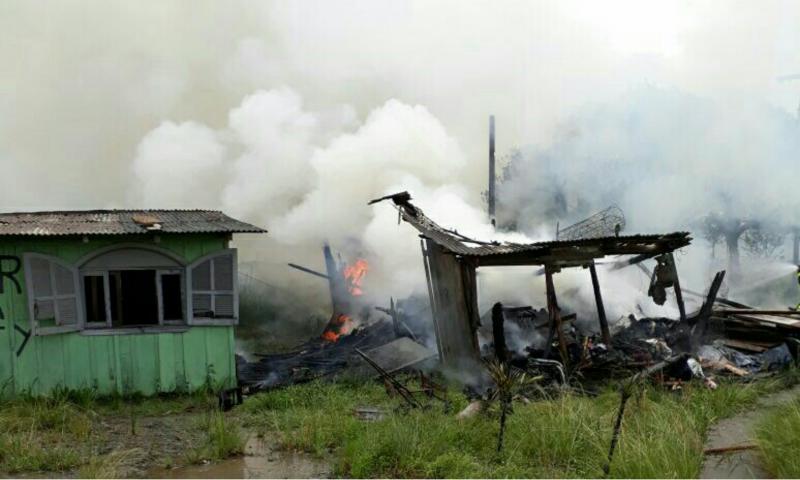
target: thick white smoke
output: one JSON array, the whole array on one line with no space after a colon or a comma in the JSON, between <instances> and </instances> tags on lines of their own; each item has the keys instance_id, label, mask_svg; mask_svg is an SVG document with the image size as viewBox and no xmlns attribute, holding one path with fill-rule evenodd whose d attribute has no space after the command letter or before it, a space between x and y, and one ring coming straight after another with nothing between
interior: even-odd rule
<instances>
[{"instance_id":1,"label":"thick white smoke","mask_svg":"<svg viewBox=\"0 0 800 480\"><path fill-rule=\"evenodd\" d=\"M319 248L326 240L347 257L366 256L371 263L367 293L373 292L381 303L390 295L406 297L425 284L416 232L407 225L397 225L396 216L388 203L367 207L367 200L398 191L410 189L419 205L424 205L429 214L463 233L481 238L500 238L488 222L477 192L470 192L457 180L468 165L457 141L447 134L442 124L425 108L391 100L371 111L363 121L356 121L351 107L343 106L328 112L307 111L298 92L284 88L251 94L229 113L228 127L218 130L194 123L174 124L167 121L142 139L132 166L136 180L132 186L132 203L151 206L182 206L207 204L265 226L270 232L268 238L253 244L253 249L270 250L274 244L291 248L299 258L285 259L319 264ZM289 271L284 265L276 271L262 269L257 273L281 284ZM503 238L525 241L525 236L504 234Z\"/></svg>"},{"instance_id":2,"label":"thick white smoke","mask_svg":"<svg viewBox=\"0 0 800 480\"><path fill-rule=\"evenodd\" d=\"M722 185L728 185L737 203L790 221L796 200L797 171L785 161L795 153L785 121L795 112L800 84L775 80L778 76L800 72L800 8L795 2L728 2L723 16L715 4L691 2L643 3L638 1L544 2L210 2L133 4L121 1L47 3L8 1L0 5L0 57L3 61L0 94L0 163L11 178L2 192L6 209L133 207L214 207L271 229L265 239L237 238L243 257L259 275L325 299L325 286L285 267L292 260L321 270L320 242L327 240L347 255L379 258L371 274L380 295L405 295L423 282L416 233L407 225L398 226L389 205L366 206L367 199L400 190L410 190L421 207L443 224L481 238L499 238L485 221L480 194L486 183L486 126L489 113L498 116L498 152L526 144L547 155L531 155L517 187L505 190L529 240L551 237L556 217L540 215L550 195L533 195L546 179L563 186L572 212L588 213L617 201L629 214L629 231L676 229ZM519 298L517 286L529 281L533 293L540 279L481 272L486 298L542 304L540 294ZM708 280L704 249L689 249L679 268L704 265L690 283L699 288ZM585 271L558 277L559 287L586 290ZM610 310L628 311L636 304L609 296ZM676 95L640 94L640 85ZM640 275L631 269L627 283L637 284Z\"/></svg>"}]
</instances>

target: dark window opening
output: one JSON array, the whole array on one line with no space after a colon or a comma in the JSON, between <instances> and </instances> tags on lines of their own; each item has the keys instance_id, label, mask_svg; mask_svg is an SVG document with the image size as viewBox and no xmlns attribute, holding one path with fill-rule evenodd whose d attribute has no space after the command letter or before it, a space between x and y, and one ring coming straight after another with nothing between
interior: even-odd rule
<instances>
[{"instance_id":1,"label":"dark window opening","mask_svg":"<svg viewBox=\"0 0 800 480\"><path fill-rule=\"evenodd\" d=\"M163 306L163 317L165 321L179 321L183 319L183 313L182 278L180 274L162 274L161 277L162 302Z\"/></svg>"},{"instance_id":2,"label":"dark window opening","mask_svg":"<svg viewBox=\"0 0 800 480\"><path fill-rule=\"evenodd\" d=\"M105 304L105 288L103 276L92 275L84 277L84 290L87 322L92 323L106 323L107 319Z\"/></svg>"},{"instance_id":3,"label":"dark window opening","mask_svg":"<svg viewBox=\"0 0 800 480\"><path fill-rule=\"evenodd\" d=\"M109 272L110 286L110 296L112 323L114 327L145 325L159 325L157 290L156 292L156 270L122 270Z\"/></svg>"}]
</instances>

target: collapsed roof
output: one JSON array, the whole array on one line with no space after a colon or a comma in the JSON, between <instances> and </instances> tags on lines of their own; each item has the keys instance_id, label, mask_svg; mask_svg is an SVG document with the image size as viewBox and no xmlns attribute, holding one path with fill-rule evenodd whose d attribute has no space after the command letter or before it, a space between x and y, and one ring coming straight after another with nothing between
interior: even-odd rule
<instances>
[{"instance_id":1,"label":"collapsed roof","mask_svg":"<svg viewBox=\"0 0 800 480\"><path fill-rule=\"evenodd\" d=\"M424 214L422 210L410 203L410 196L407 191L382 198L393 200L400 210L403 220L415 227L424 237L430 239L448 252L473 259L477 266L534 265L580 266L594 259L610 255L640 255L648 257L670 252L689 245L692 239L688 232L677 232L661 234L614 236L560 240L522 244L506 242L487 242L471 239L453 230L445 229Z\"/></svg>"},{"instance_id":2,"label":"collapsed roof","mask_svg":"<svg viewBox=\"0 0 800 480\"><path fill-rule=\"evenodd\" d=\"M479 241L442 227L425 215L422 210L410 203L411 197L407 191L372 200L370 204L390 199L397 207L402 218L421 233L423 258L440 359L451 368L469 369L479 357L479 347L476 332L481 323L478 310L476 270L480 266L540 265L544 267L551 338L558 336L562 358L566 361L566 347L561 326L562 319L552 279L554 273L565 267L587 267L591 274L601 331L606 345L611 341L594 260L609 255L635 255L624 264L632 264L649 258L658 257L665 278L655 283L662 291L664 286L674 287L682 321L686 316L677 274L672 256L673 251L690 244L691 238L687 231L664 234L620 236L600 236L524 244Z\"/></svg>"}]
</instances>

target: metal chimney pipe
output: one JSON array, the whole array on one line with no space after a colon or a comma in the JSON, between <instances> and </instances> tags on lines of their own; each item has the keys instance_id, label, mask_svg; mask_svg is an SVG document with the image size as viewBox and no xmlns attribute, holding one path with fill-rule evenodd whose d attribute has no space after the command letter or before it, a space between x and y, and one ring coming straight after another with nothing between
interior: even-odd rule
<instances>
[{"instance_id":1,"label":"metal chimney pipe","mask_svg":"<svg viewBox=\"0 0 800 480\"><path fill-rule=\"evenodd\" d=\"M495 120L494 115L491 115L489 119L489 164L488 199L488 212L489 218L493 225L495 224L495 155Z\"/></svg>"}]
</instances>

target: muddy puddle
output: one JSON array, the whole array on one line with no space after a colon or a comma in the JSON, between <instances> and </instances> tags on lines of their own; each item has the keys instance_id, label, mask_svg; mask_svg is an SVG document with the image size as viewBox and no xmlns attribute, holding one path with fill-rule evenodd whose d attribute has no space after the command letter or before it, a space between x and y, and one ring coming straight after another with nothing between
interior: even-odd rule
<instances>
[{"instance_id":1,"label":"muddy puddle","mask_svg":"<svg viewBox=\"0 0 800 480\"><path fill-rule=\"evenodd\" d=\"M306 454L281 451L275 449L267 442L256 437L251 437L247 442L245 449L245 454L241 457L207 465L194 465L169 469L165 468L150 469L147 473L147 478L218 478L222 479L243 478L329 478L331 474L330 466L326 462L313 458Z\"/></svg>"}]
</instances>

